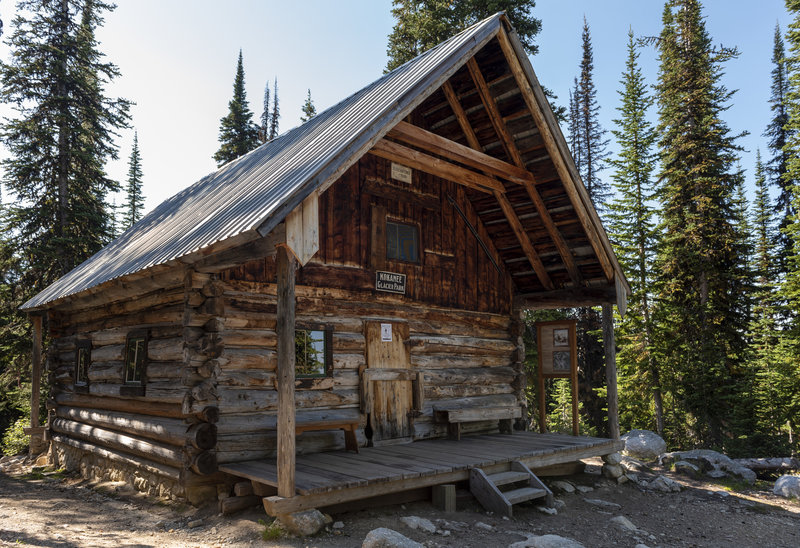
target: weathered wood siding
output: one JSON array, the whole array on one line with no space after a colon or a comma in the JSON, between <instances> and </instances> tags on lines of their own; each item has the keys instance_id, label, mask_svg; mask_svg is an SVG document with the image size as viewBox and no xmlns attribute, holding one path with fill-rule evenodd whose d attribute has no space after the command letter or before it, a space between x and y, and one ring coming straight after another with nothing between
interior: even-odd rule
<instances>
[{"instance_id":1,"label":"weathered wood siding","mask_svg":"<svg viewBox=\"0 0 800 548\"><path fill-rule=\"evenodd\" d=\"M433 423L433 407L519 405L521 357L519 324L511 319L511 281L501 262L499 273L448 199L448 195L457 203L486 243L490 241L459 186L415 171L412 185L390 180L388 162L367 156L320 196L320 252L297 273L297 324L325 324L333 326L333 377L296 382L297 420L331 417L360 417L359 368L367 367L366 325L377 320L407 326L407 348L411 369L425 373L421 414L411 420L413 439L447 436L447 426ZM214 374L220 416L217 455L220 462L232 462L275 455L277 395L275 381L276 272L273 256L249 262L221 273L224 328L219 332L220 354ZM376 268L408 275L406 296L375 291L372 215L376 205L390 218L420 226L421 265L390 260ZM296 440L299 454L343 447L342 432L306 432ZM497 421L464 425L464 432L497 429ZM362 428L358 440L364 441Z\"/></svg>"},{"instance_id":2,"label":"weathered wood siding","mask_svg":"<svg viewBox=\"0 0 800 548\"><path fill-rule=\"evenodd\" d=\"M50 311L48 361L54 417L52 423L53 439L57 442L124 462L141 462L144 467L175 480L187 481L190 469L203 473L213 472L217 467L213 451L216 441L216 426L205 419L215 419L213 412L198 407L191 397L204 380L195 363L188 360L194 350L204 344L207 334L203 325L189 325L193 317L185 311L201 308L208 299L202 292L210 277L193 281L190 273L185 283L138 294L133 298L72 310ZM134 396L125 394L125 356L126 338L133 331L146 333L148 338L145 371L144 395ZM75 369L78 344L89 340L91 361L88 371L88 387L75 387Z\"/></svg>"}]
</instances>

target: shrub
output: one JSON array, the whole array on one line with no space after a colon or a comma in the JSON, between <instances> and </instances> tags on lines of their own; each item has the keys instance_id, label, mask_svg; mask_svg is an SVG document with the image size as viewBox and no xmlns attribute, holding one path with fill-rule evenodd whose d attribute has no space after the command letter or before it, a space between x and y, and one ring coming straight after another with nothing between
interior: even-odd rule
<instances>
[{"instance_id":1,"label":"shrub","mask_svg":"<svg viewBox=\"0 0 800 548\"><path fill-rule=\"evenodd\" d=\"M23 429L30 425L30 419L26 417L22 417L18 419L4 432L2 440L2 452L6 455L16 455L24 452L29 447L29 436L24 433Z\"/></svg>"}]
</instances>

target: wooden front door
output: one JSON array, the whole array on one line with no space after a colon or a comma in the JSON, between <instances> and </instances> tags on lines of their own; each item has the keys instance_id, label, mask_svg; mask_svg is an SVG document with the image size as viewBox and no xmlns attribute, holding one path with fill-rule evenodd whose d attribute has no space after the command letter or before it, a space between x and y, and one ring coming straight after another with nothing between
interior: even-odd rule
<instances>
[{"instance_id":1,"label":"wooden front door","mask_svg":"<svg viewBox=\"0 0 800 548\"><path fill-rule=\"evenodd\" d=\"M404 343L408 340L408 324L393 322L367 321L365 325L366 357L367 367L364 371L361 386L364 411L369 414L373 436L372 441L395 439L409 439L412 435L412 422L409 415L413 405L413 393L412 380L415 374L410 368L408 349Z\"/></svg>"}]
</instances>

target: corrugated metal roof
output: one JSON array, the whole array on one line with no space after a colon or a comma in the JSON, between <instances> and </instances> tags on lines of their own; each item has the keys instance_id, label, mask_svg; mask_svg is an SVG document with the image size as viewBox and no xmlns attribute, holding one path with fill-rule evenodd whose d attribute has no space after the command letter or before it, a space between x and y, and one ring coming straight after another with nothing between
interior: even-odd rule
<instances>
[{"instance_id":1,"label":"corrugated metal roof","mask_svg":"<svg viewBox=\"0 0 800 548\"><path fill-rule=\"evenodd\" d=\"M266 234L273 228L312 191L348 167L431 92L437 88L477 50L499 31L503 16L498 14L479 23L396 69L297 128L233 161L162 203L135 225L100 251L24 304L23 309L43 308L49 303L86 290L106 282L175 260L236 236Z\"/></svg>"}]
</instances>

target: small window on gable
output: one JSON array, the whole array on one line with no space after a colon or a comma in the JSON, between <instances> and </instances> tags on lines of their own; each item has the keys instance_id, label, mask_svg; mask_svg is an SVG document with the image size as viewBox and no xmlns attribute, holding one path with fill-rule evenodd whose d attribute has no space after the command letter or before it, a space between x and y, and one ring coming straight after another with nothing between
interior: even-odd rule
<instances>
[{"instance_id":1,"label":"small window on gable","mask_svg":"<svg viewBox=\"0 0 800 548\"><path fill-rule=\"evenodd\" d=\"M78 341L76 351L76 358L74 378L74 384L76 391L87 391L89 382L88 373L91 361L91 342L87 340Z\"/></svg>"},{"instance_id":2,"label":"small window on gable","mask_svg":"<svg viewBox=\"0 0 800 548\"><path fill-rule=\"evenodd\" d=\"M387 259L391 259L415 263L419 263L419 231L416 225L408 224L387 220L386 225L386 253Z\"/></svg>"},{"instance_id":3,"label":"small window on gable","mask_svg":"<svg viewBox=\"0 0 800 548\"><path fill-rule=\"evenodd\" d=\"M332 332L330 328L321 329L295 329L295 373L297 378L311 378L332 376Z\"/></svg>"},{"instance_id":4,"label":"small window on gable","mask_svg":"<svg viewBox=\"0 0 800 548\"><path fill-rule=\"evenodd\" d=\"M120 395L144 395L145 374L147 347L147 337L146 333L140 332L129 334L126 341L125 358L125 377L124 379L125 385L121 388Z\"/></svg>"}]
</instances>

